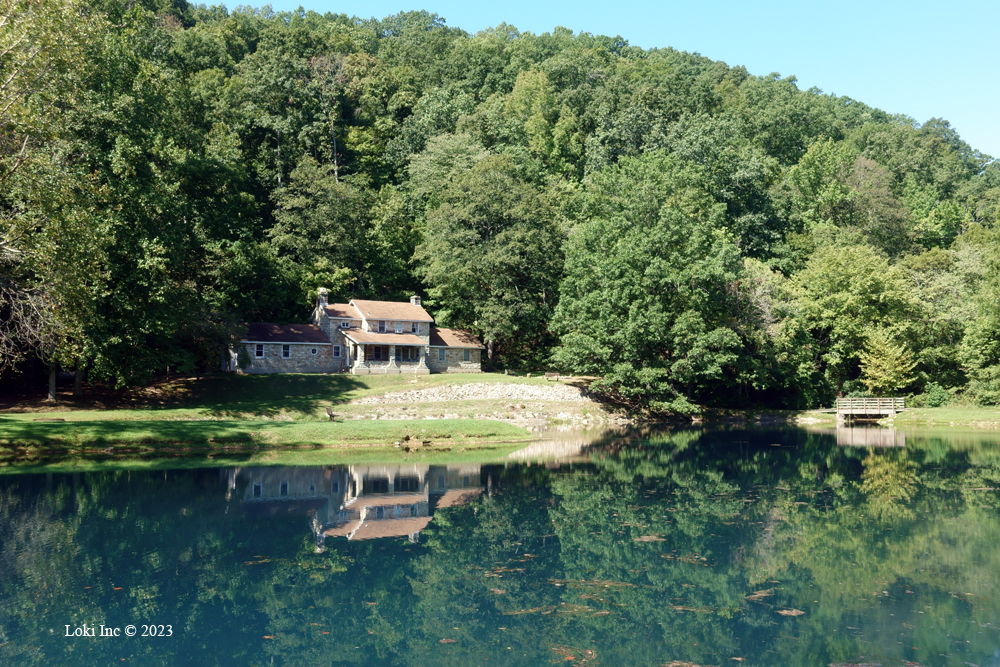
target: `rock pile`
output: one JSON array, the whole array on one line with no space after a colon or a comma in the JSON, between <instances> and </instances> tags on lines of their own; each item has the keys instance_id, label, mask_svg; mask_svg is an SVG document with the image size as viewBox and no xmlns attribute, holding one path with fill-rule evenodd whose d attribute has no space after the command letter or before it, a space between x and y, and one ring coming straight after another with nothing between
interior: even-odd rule
<instances>
[{"instance_id":1,"label":"rock pile","mask_svg":"<svg viewBox=\"0 0 1000 667\"><path fill-rule=\"evenodd\" d=\"M473 400L533 401L578 401L585 400L578 388L565 385L555 384L551 386L509 383L469 383L389 393L381 396L352 400L353 404L366 405L390 403L416 403Z\"/></svg>"}]
</instances>

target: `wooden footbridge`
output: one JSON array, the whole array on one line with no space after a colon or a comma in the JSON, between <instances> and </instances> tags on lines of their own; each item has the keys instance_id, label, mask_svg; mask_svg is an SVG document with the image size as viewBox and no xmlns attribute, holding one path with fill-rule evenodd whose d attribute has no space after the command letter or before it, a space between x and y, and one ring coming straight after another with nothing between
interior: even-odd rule
<instances>
[{"instance_id":1,"label":"wooden footbridge","mask_svg":"<svg viewBox=\"0 0 1000 667\"><path fill-rule=\"evenodd\" d=\"M905 408L905 400L901 398L839 398L835 401L838 420L846 418L857 417L863 418L889 416L902 412Z\"/></svg>"}]
</instances>

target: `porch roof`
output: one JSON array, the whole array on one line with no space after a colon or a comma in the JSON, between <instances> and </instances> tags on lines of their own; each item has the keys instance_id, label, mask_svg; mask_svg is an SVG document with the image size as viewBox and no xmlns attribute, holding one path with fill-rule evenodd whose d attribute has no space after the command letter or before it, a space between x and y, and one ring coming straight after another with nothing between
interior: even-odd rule
<instances>
[{"instance_id":1,"label":"porch roof","mask_svg":"<svg viewBox=\"0 0 1000 667\"><path fill-rule=\"evenodd\" d=\"M392 345L409 346L423 346L427 344L425 340L411 333L404 333L400 334L390 333L375 333L352 329L350 330L342 330L342 334L350 340L358 344Z\"/></svg>"},{"instance_id":2,"label":"porch roof","mask_svg":"<svg viewBox=\"0 0 1000 667\"><path fill-rule=\"evenodd\" d=\"M424 530L431 521L432 517L424 517L400 519L389 519L370 521L366 521L349 535L349 539L356 540L374 539L378 538L404 536Z\"/></svg>"}]
</instances>

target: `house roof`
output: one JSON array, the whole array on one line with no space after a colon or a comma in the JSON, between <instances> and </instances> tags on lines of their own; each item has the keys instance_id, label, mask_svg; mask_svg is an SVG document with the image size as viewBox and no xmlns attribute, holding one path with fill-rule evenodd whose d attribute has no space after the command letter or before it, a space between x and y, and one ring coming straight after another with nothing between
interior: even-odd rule
<instances>
[{"instance_id":1,"label":"house roof","mask_svg":"<svg viewBox=\"0 0 1000 667\"><path fill-rule=\"evenodd\" d=\"M433 322L433 318L420 306L416 306L408 302L392 302L382 301L352 300L351 304L359 311L364 318L371 320L389 320L406 321Z\"/></svg>"},{"instance_id":2,"label":"house roof","mask_svg":"<svg viewBox=\"0 0 1000 667\"><path fill-rule=\"evenodd\" d=\"M329 304L323 307L328 317L335 319L361 319L361 316L358 312L355 307L349 304Z\"/></svg>"},{"instance_id":3,"label":"house roof","mask_svg":"<svg viewBox=\"0 0 1000 667\"><path fill-rule=\"evenodd\" d=\"M400 519L390 519L366 521L348 537L352 540L361 540L387 537L406 536L420 531L426 528L433 518L429 517L423 517Z\"/></svg>"},{"instance_id":4,"label":"house roof","mask_svg":"<svg viewBox=\"0 0 1000 667\"><path fill-rule=\"evenodd\" d=\"M392 333L376 333L353 329L340 331L344 336L358 344L397 345L419 346L426 345L425 340L411 333L396 334Z\"/></svg>"},{"instance_id":5,"label":"house roof","mask_svg":"<svg viewBox=\"0 0 1000 667\"><path fill-rule=\"evenodd\" d=\"M474 335L464 330L437 328L432 326L430 332L430 346L435 347L481 348L484 347Z\"/></svg>"},{"instance_id":6,"label":"house roof","mask_svg":"<svg viewBox=\"0 0 1000 667\"><path fill-rule=\"evenodd\" d=\"M353 530L359 526L360 522L356 520L335 524L323 530L323 535L331 537L347 537Z\"/></svg>"},{"instance_id":7,"label":"house roof","mask_svg":"<svg viewBox=\"0 0 1000 667\"><path fill-rule=\"evenodd\" d=\"M474 498L482 493L482 488L468 488L466 489L451 489L447 491L437 500L436 505L438 509L464 505L472 501Z\"/></svg>"},{"instance_id":8,"label":"house roof","mask_svg":"<svg viewBox=\"0 0 1000 667\"><path fill-rule=\"evenodd\" d=\"M295 324L281 325L270 323L251 322L246 324L248 333L240 341L245 342L302 343L330 344L330 340L324 332L316 326L311 324Z\"/></svg>"}]
</instances>

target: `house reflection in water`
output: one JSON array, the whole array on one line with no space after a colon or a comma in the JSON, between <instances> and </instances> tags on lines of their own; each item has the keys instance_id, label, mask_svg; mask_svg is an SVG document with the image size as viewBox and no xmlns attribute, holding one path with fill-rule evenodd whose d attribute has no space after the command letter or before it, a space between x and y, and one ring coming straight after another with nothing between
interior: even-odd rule
<instances>
[{"instance_id":1,"label":"house reflection in water","mask_svg":"<svg viewBox=\"0 0 1000 667\"><path fill-rule=\"evenodd\" d=\"M419 533L432 521L434 510L466 504L482 493L489 474L478 464L440 466L400 465L297 467L261 467L235 468L228 471L229 493L239 498L248 511L267 514L302 514L310 516L318 551L323 550L326 537L343 537L349 540L361 540L388 537L407 537L413 542L419 541Z\"/></svg>"}]
</instances>

